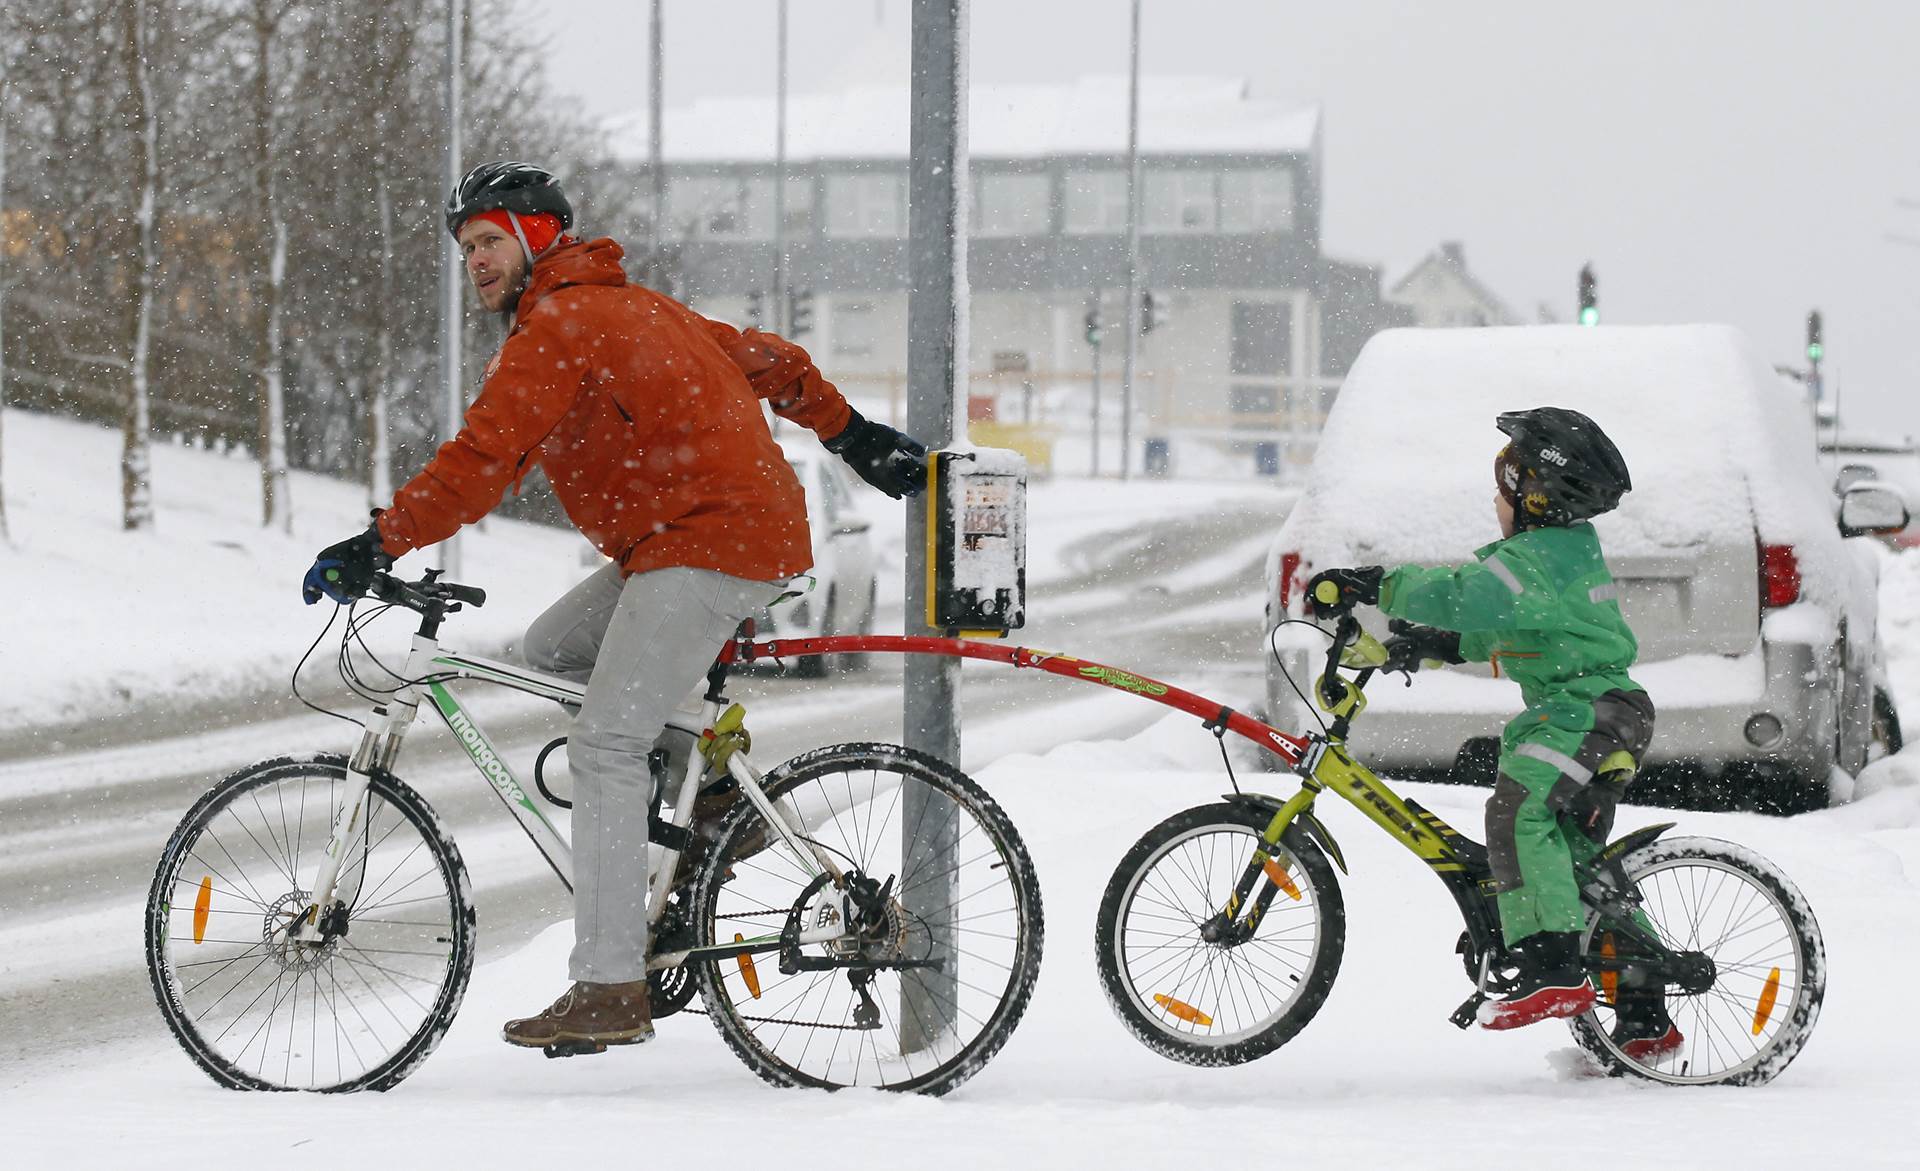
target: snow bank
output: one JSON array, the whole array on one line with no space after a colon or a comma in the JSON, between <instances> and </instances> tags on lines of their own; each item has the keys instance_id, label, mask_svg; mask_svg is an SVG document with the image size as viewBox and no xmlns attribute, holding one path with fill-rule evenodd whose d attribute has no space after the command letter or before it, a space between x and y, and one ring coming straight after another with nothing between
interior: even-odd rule
<instances>
[{"instance_id":1,"label":"snow bank","mask_svg":"<svg viewBox=\"0 0 1920 1171\"><path fill-rule=\"evenodd\" d=\"M14 410L6 412L4 473L11 544L0 543L0 596L10 603L0 622L0 733L125 712L131 708L286 693L288 674L334 610L330 603L307 608L299 598L299 581L317 550L364 527L368 502L360 485L301 472L290 476L295 522L292 536L259 527L259 467L247 457L161 444L154 446L155 532L129 535L119 528L119 432L66 419ZM1104 533L1117 542L1139 526L1202 514L1226 502L1271 504L1276 526L1291 498L1271 482L1091 481L1063 476L1029 486L1028 571L1030 610L1064 605L1049 584L1087 571L1073 550ZM465 531L462 579L488 589L488 605L459 615L444 632L451 646L509 655L529 622L601 561L573 531L492 519ZM881 632L900 629L906 509L857 484L850 505L871 521L877 559ZM397 571L410 576L441 562L434 550L403 557ZM376 645L403 648L405 639L382 625ZM330 667L309 665L318 683L331 680Z\"/></svg>"}]
</instances>

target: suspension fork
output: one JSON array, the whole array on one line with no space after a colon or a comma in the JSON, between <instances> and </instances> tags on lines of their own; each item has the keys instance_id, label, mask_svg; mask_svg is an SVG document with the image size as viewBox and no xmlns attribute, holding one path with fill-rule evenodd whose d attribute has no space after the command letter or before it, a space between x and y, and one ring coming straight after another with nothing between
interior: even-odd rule
<instances>
[{"instance_id":1,"label":"suspension fork","mask_svg":"<svg viewBox=\"0 0 1920 1171\"><path fill-rule=\"evenodd\" d=\"M1238 938L1251 937L1280 891L1285 890L1291 898L1299 899L1298 886L1288 874L1286 865L1279 857L1279 842L1295 819L1310 812L1324 786L1310 775L1304 777L1302 789L1276 811L1224 906L1201 929L1202 936L1212 942L1224 940L1230 934ZM1269 880L1256 897L1253 892L1263 876Z\"/></svg>"},{"instance_id":2,"label":"suspension fork","mask_svg":"<svg viewBox=\"0 0 1920 1171\"><path fill-rule=\"evenodd\" d=\"M386 704L377 704L348 765L348 773L326 850L310 889L306 910L288 932L293 941L316 944L323 943L334 929L331 923L337 904L337 886L354 835L364 828L365 805L374 772L391 772L407 732L418 712L419 694L416 687L406 685ZM423 672L425 663L437 652L437 643L429 636L415 634L404 678L416 678Z\"/></svg>"}]
</instances>

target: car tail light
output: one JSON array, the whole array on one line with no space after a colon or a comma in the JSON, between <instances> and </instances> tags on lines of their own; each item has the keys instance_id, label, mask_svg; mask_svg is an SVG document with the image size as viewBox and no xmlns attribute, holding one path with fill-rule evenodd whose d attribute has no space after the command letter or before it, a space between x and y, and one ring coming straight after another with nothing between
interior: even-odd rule
<instances>
[{"instance_id":1,"label":"car tail light","mask_svg":"<svg viewBox=\"0 0 1920 1171\"><path fill-rule=\"evenodd\" d=\"M1298 552L1289 551L1282 554L1280 560L1278 594L1280 608L1283 613L1289 609L1292 596L1296 588L1303 589L1304 585L1300 572L1302 559Z\"/></svg>"},{"instance_id":2,"label":"car tail light","mask_svg":"<svg viewBox=\"0 0 1920 1171\"><path fill-rule=\"evenodd\" d=\"M1786 606L1800 600L1801 576L1794 548L1790 545L1770 545L1760 547L1760 595L1763 608Z\"/></svg>"}]
</instances>

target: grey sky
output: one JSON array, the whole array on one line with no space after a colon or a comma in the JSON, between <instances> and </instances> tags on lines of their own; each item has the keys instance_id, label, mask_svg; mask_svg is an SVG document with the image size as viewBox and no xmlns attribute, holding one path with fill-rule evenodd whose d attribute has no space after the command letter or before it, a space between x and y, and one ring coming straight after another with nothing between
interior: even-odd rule
<instances>
[{"instance_id":1,"label":"grey sky","mask_svg":"<svg viewBox=\"0 0 1920 1171\"><path fill-rule=\"evenodd\" d=\"M1542 301L1570 317L1578 266L1594 261L1607 323L1729 321L1747 330L1770 361L1798 361L1807 309L1824 310L1830 379L1838 381L1850 425L1920 433L1920 248L1889 241L1889 233L1920 240L1920 64L1920 5L1897 0L1681 0L1571 4L1529 0L1258 2L1145 0L1142 71L1250 77L1260 95L1322 102L1325 124L1325 250L1398 269L1446 238L1462 240L1471 269L1524 316ZM971 75L979 81L1040 81L1127 68L1127 0L975 0ZM645 107L648 0L519 0L552 33L554 82L598 115ZM667 104L723 93L772 93L775 0L667 0ZM906 0L791 0L791 78L794 89L834 89L856 80L906 81L908 17Z\"/></svg>"}]
</instances>

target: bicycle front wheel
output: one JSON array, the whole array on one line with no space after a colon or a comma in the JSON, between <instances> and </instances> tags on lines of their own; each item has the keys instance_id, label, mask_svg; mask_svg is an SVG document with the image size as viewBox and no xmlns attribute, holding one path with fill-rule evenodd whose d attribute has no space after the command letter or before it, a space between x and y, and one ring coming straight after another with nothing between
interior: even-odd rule
<instances>
[{"instance_id":1,"label":"bicycle front wheel","mask_svg":"<svg viewBox=\"0 0 1920 1171\"><path fill-rule=\"evenodd\" d=\"M722 826L702 872L694 901L700 943L719 944L803 931L809 943L698 964L703 1003L726 1042L760 1076L773 1084L830 1088L860 1086L939 1095L974 1075L1004 1045L1025 1009L1038 971L1042 942L1041 896L1026 849L1005 814L985 792L958 770L930 756L891 744L849 744L817 750L784 764L767 777L765 792L804 845L797 851L751 805L739 810ZM843 877L828 880L816 855L829 856Z\"/></svg>"},{"instance_id":2,"label":"bicycle front wheel","mask_svg":"<svg viewBox=\"0 0 1920 1171\"><path fill-rule=\"evenodd\" d=\"M1656 840L1621 861L1644 922L1652 925L1664 945L1694 968L1692 986L1649 979L1632 962L1631 943L1593 916L1585 933L1585 950L1600 987L1596 1009L1569 1022L1579 1044L1609 1071L1676 1085L1745 1085L1766 1083L1783 1071L1808 1041L1823 1000L1826 970L1823 938L1808 902L1789 879L1766 859L1736 844L1703 837ZM1674 1029L1675 1040L1657 1054L1635 1057L1626 1045L1633 1026L1650 1017Z\"/></svg>"},{"instance_id":3,"label":"bicycle front wheel","mask_svg":"<svg viewBox=\"0 0 1920 1171\"><path fill-rule=\"evenodd\" d=\"M200 799L181 822L163 853L147 903L146 950L150 978L165 1021L189 1056L218 1083L234 1089L340 1091L391 1088L428 1056L454 1018L470 973L475 919L467 873L452 840L424 800L396 777L374 775L335 890L346 911L317 945L290 941L287 928L307 907L325 853L348 774L343 756L326 754L264 761L231 775Z\"/></svg>"},{"instance_id":4,"label":"bicycle front wheel","mask_svg":"<svg viewBox=\"0 0 1920 1171\"><path fill-rule=\"evenodd\" d=\"M1330 862L1296 827L1290 827L1264 868L1251 902L1271 888L1269 908L1250 935L1230 932L1209 940L1204 926L1226 907L1271 821L1272 811L1235 802L1187 809L1148 831L1120 862L1107 887L1096 920L1095 959L1108 1000L1123 1023L1146 1047L1171 1059L1202 1066L1232 1066L1266 1055L1296 1035L1320 1009L1337 974L1344 946L1344 906Z\"/></svg>"}]
</instances>

